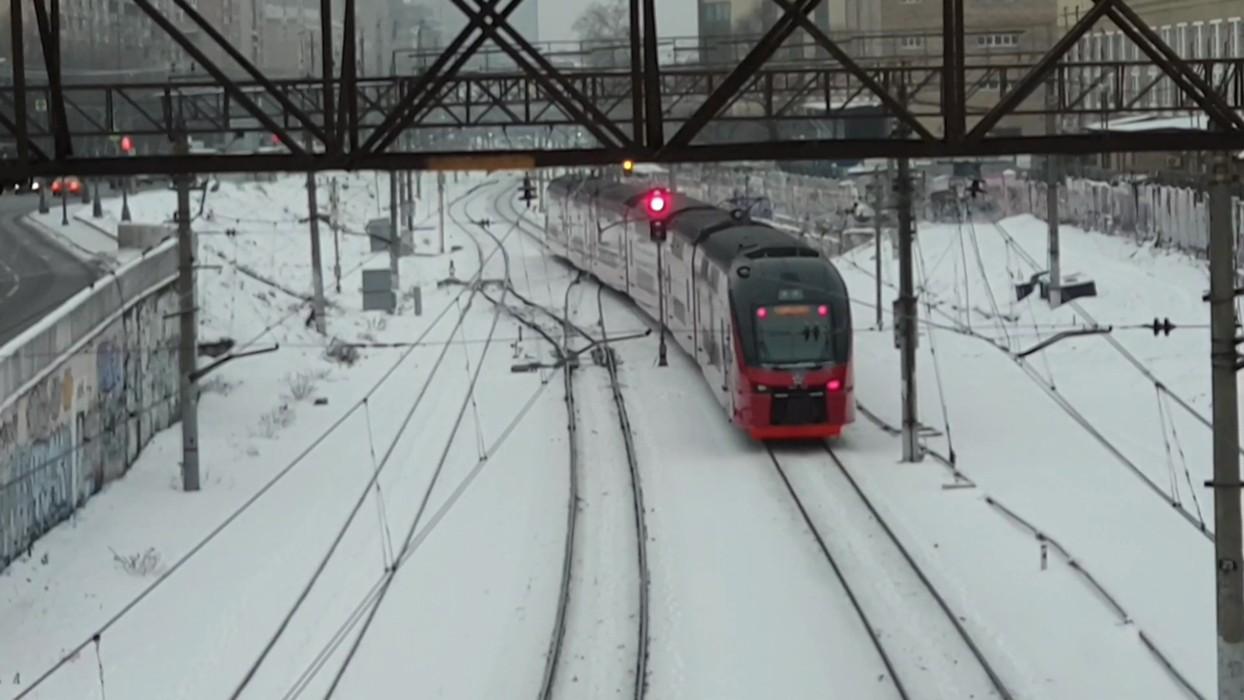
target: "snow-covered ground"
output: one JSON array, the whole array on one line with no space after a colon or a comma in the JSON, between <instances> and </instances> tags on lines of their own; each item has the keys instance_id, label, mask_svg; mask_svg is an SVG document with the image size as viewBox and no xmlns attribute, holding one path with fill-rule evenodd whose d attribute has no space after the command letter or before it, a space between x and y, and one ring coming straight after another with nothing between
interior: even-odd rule
<instances>
[{"instance_id":1,"label":"snow-covered ground","mask_svg":"<svg viewBox=\"0 0 1244 700\"><path fill-rule=\"evenodd\" d=\"M979 487L970 491L940 489L948 474L934 464L878 467L868 453L888 442L874 426L861 422L847 442L859 453L859 476L883 497L892 516L964 605L977 611L972 623L986 625L1029 688L1052 697L1171 697L1180 694L1137 635L1142 632L1202 694L1213 690L1214 659L1212 543L1200 529L1188 481L1197 486L1200 513L1208 521L1207 492L1198 486L1209 474L1210 432L1178 408L1163 407L1185 447L1166 461L1156 388L1118 349L1133 355L1173 392L1206 412L1208 337L1203 327L1179 331L1169 339L1133 327L1159 316L1183 325L1200 325L1208 314L1199 300L1205 286L1204 264L1176 254L1138 248L1121 239L1063 229L1064 264L1096 281L1100 296L1052 310L1035 296L1017 303L1012 285L1044 267L1045 225L1029 216L990 226L922 225L918 237L917 283L933 311L922 305L921 314L933 321L921 336L920 402L923 421L948 434L928 441L944 455L953 450L958 468ZM857 302L857 389L861 402L891 424L899 423L898 357L890 328L866 330L873 317L872 248L848 254L841 267ZM1086 336L1062 341L1020 362L1011 356L1062 330L1086 326L1086 317L1119 328L1110 336ZM1062 545L1114 601L1108 601L1058 555L984 498L989 497ZM897 280L897 262L888 259L884 279ZM1180 493L1182 508L1173 508L1167 500Z\"/></svg>"},{"instance_id":2,"label":"snow-covered ground","mask_svg":"<svg viewBox=\"0 0 1244 700\"><path fill-rule=\"evenodd\" d=\"M360 269L387 265L358 233L340 236L342 293L333 289L333 235L321 230L331 337L362 345L352 365L325 355L329 342L304 324L311 281L303 176L262 184L226 184L207 196L199 221L201 334L279 350L226 364L209 378L200 411L205 489L193 496L178 492L178 430L159 436L136 466L0 576L0 629L18 631L0 636L0 697L13 697L165 573L168 577L30 697L94 697L105 684L109 697L229 698L305 590L307 596L245 690L245 698L323 697L339 679L335 697L532 697L545 674L563 562L570 468L562 377L558 371L512 372L512 365L552 360L552 346L483 298L443 279L509 278L520 294L593 330L603 318L612 337L649 327L630 305L584 281L566 293L574 275L537 245L537 216L516 229L513 178L465 178L449 187L449 255L415 255L402 261L403 287L421 286L424 312L416 318L408 298L397 315L360 312ZM1063 259L1098 282L1099 297L1051 311L1038 300L1013 303L1012 278L1027 277L1045 254L1043 224L1015 218L1002 227L922 226L919 237L921 293L936 307L921 339L921 410L925 422L944 431L928 441L975 484L966 488L935 460L900 465L898 440L862 416L836 450L1018 699L1173 698L1184 692L1138 635L1140 631L1202 695L1214 679L1212 544L1195 523L1208 521L1209 431L1172 398L1160 405L1171 443L1169 460L1154 385L1121 352L1126 351L1196 412L1208 415L1208 339L1203 327L1177 331L1168 339L1129 327L1167 316L1180 325L1203 324L1204 263L1064 228ZM764 451L732 429L689 359L672 350L669 367L657 367L655 336L616 343L644 491L649 574L648 698L894 698L893 682ZM618 697L634 688L639 584L629 475L607 376L585 356L575 382L580 462L570 605L555 686L558 698ZM893 425L899 421L899 372L890 326L872 330L872 250L858 250L840 263L855 299L857 390L862 405ZM849 521L843 482L809 458L792 467L793 479L844 562L870 560L874 543ZM386 179L338 174L346 227L357 233L387 199ZM954 697L944 659L929 657L927 669L909 659L896 665L913 697ZM1056 332L1085 324L1090 316L1115 333L1065 340L1018 363L1011 355ZM173 193L159 191L131 198L135 221L163 221L172 213ZM881 581L871 587L847 572L865 607L918 605ZM911 632L881 627L891 654L912 652ZM509 305L563 343L557 324L509 298ZM1071 553L1074 566L1009 514L1022 518ZM235 520L225 519L292 463L288 472ZM223 530L175 572L169 569L223 522ZM416 252L432 251L435 231L418 231ZM114 226L120 203L109 200L105 222ZM435 208L420 205L423 224L435 224ZM886 259L885 280L897 280L894 262Z\"/></svg>"}]
</instances>

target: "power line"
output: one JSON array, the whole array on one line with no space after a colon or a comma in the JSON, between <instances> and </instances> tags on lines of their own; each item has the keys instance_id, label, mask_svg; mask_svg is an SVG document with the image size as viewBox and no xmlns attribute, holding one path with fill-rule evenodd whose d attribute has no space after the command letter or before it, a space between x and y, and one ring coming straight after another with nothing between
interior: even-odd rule
<instances>
[{"instance_id":1,"label":"power line","mask_svg":"<svg viewBox=\"0 0 1244 700\"><path fill-rule=\"evenodd\" d=\"M232 700L239 698L253 680L260 668L269 656L308 597L335 554L372 488L379 483L380 475L387 466L395 449L419 405L420 405L451 345L446 343L435 361L428 376L407 413L398 431L353 507L314 571L285 615L231 696ZM449 338L460 330L480 287L477 283L463 289L446 307L446 311L457 304L467 290L471 290L466 306L458 315L458 321ZM488 263L500 248L500 244L487 256L482 255L482 248L478 245L480 264L474 280L481 278ZM493 330L498 322L494 317ZM389 569L394 570L396 559Z\"/></svg>"},{"instance_id":2,"label":"power line","mask_svg":"<svg viewBox=\"0 0 1244 700\"><path fill-rule=\"evenodd\" d=\"M413 347L400 357L378 380L364 396L352 406L292 460L224 520L118 612L111 617L89 637L62 656L60 660L24 689L14 700L20 700L30 694L55 673L72 660L96 638L104 634L222 533L301 463L363 405L364 401L377 391L413 352ZM453 307L452 302L434 319L421 335L420 340L432 331Z\"/></svg>"}]
</instances>

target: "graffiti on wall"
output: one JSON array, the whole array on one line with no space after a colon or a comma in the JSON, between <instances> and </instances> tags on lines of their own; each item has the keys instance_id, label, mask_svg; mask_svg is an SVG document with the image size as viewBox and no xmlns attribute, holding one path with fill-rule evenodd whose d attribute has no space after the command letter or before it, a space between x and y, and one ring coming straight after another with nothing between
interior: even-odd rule
<instances>
[{"instance_id":1,"label":"graffiti on wall","mask_svg":"<svg viewBox=\"0 0 1244 700\"><path fill-rule=\"evenodd\" d=\"M173 314L176 298L173 288L166 288L142 300L109 326L97 333L83 352L73 354L50 371L49 375L0 411L0 570L31 546L32 541L65 519L110 480L121 477L153 435L176 420L178 376L176 367L177 323Z\"/></svg>"},{"instance_id":2,"label":"graffiti on wall","mask_svg":"<svg viewBox=\"0 0 1244 700\"><path fill-rule=\"evenodd\" d=\"M179 409L177 391L180 379L178 370L177 343L178 338L176 297L170 294L151 297L138 304L127 318L125 340L126 344L127 366L132 365L130 377L136 380L127 384L125 400L129 410L136 418L131 445L145 445L155 433L169 426L175 418Z\"/></svg>"}]
</instances>

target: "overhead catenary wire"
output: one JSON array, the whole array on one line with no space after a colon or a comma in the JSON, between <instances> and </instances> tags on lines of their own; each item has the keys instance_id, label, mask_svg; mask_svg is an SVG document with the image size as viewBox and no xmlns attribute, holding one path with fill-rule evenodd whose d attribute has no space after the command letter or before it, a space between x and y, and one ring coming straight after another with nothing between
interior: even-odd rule
<instances>
[{"instance_id":1,"label":"overhead catenary wire","mask_svg":"<svg viewBox=\"0 0 1244 700\"><path fill-rule=\"evenodd\" d=\"M440 477L467 409L473 399L476 387L484 365L484 360L492 344L485 345L467 388L467 394L460 406L450 433L422 498L398 556L399 561L411 547L417 533L417 529ZM395 565L385 574L384 581L358 633L346 654L346 658L336 673L325 696L326 700L334 695L357 653L389 591L399 568ZM505 262L507 280L510 273L508 253L504 250L504 240L518 228L516 223L503 237L493 240L498 244L493 253L500 251ZM495 332L501 317L500 309L494 309L490 332L490 336ZM480 266L481 276L487 263L485 259Z\"/></svg>"},{"instance_id":2,"label":"overhead catenary wire","mask_svg":"<svg viewBox=\"0 0 1244 700\"><path fill-rule=\"evenodd\" d=\"M420 405L451 345L445 344L442 349L404 418L398 431L359 497L355 501L353 507L312 574L303 587L293 604L246 673L230 697L235 700L245 691L288 628L328 566L365 501L393 454L419 405ZM459 315L451 336L459 332L472 306L471 302L477 294L487 263L499 251L495 249L485 257L481 248L479 252L479 268L473 277L470 285L463 288L445 308L442 316L457 305L457 301L464 295L468 296L467 303ZM403 359L413 352L412 348L402 355ZM395 561L396 557L390 557L390 561ZM395 569L391 564L389 570Z\"/></svg>"},{"instance_id":3,"label":"overhead catenary wire","mask_svg":"<svg viewBox=\"0 0 1244 700\"><path fill-rule=\"evenodd\" d=\"M72 648L13 699L18 700L28 696L73 659L97 636L101 636L115 625L215 539L307 458L351 416L364 404L361 398L250 497L128 603L108 619L87 639ZM417 345L413 345L404 351L394 363L365 394L364 398L369 397L376 392L413 352ZM425 339L454 306L448 303L439 315L433 318L418 340ZM458 295L467 293L465 287Z\"/></svg>"}]
</instances>

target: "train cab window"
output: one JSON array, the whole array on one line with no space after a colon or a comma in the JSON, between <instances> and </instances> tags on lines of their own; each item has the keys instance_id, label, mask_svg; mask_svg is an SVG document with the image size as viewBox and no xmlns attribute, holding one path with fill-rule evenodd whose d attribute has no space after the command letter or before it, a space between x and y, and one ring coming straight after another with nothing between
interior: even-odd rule
<instances>
[{"instance_id":1,"label":"train cab window","mask_svg":"<svg viewBox=\"0 0 1244 700\"><path fill-rule=\"evenodd\" d=\"M772 306L760 307L756 310L755 331L760 364L778 367L822 364L833 360L833 334L828 306L812 304L780 304Z\"/></svg>"}]
</instances>

